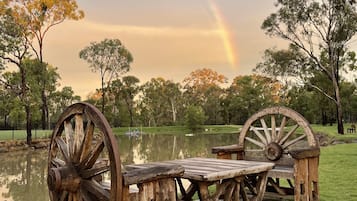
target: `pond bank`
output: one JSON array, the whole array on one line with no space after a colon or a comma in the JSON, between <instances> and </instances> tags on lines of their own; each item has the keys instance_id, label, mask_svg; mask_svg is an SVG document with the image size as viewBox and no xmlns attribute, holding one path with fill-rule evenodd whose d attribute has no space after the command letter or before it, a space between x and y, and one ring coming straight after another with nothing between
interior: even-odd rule
<instances>
[{"instance_id":1,"label":"pond bank","mask_svg":"<svg viewBox=\"0 0 357 201\"><path fill-rule=\"evenodd\" d=\"M0 141L0 153L5 153L9 152L26 150L33 149L47 149L50 143L50 139L48 138L44 138L46 139L36 139L32 140L32 142L31 146L27 145L25 140L14 140Z\"/></svg>"}]
</instances>

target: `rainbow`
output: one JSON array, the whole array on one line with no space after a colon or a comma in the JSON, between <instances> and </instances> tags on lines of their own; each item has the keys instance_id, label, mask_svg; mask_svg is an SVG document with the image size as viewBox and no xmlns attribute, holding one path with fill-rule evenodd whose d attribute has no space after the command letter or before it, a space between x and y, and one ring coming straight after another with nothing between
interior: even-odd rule
<instances>
[{"instance_id":1,"label":"rainbow","mask_svg":"<svg viewBox=\"0 0 357 201\"><path fill-rule=\"evenodd\" d=\"M234 39L230 31L229 32L229 27L226 22L223 15L214 1L215 0L209 0L209 3L210 9L216 21L217 27L224 46L225 51L227 59L232 68L235 69L237 66L237 52L234 45Z\"/></svg>"}]
</instances>

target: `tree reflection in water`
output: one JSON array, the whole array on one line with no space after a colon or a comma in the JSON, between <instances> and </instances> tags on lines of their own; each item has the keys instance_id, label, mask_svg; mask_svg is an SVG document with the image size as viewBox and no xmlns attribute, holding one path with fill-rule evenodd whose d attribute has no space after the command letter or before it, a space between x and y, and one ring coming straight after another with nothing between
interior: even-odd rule
<instances>
[{"instance_id":1,"label":"tree reflection in water","mask_svg":"<svg viewBox=\"0 0 357 201\"><path fill-rule=\"evenodd\" d=\"M214 157L216 156L211 154L211 147L222 145L236 144L238 135L236 134L200 134L192 136L178 135L143 135L136 138L134 137L130 138L126 136L118 136L118 140L120 155L123 164L142 163L154 161L172 160L177 159L193 157Z\"/></svg>"},{"instance_id":2,"label":"tree reflection in water","mask_svg":"<svg viewBox=\"0 0 357 201\"><path fill-rule=\"evenodd\" d=\"M49 199L47 189L46 177L47 167L47 150L42 150L40 151L34 151L18 152L2 154L0 156L0 182L1 200L26 201L48 201Z\"/></svg>"},{"instance_id":3,"label":"tree reflection in water","mask_svg":"<svg viewBox=\"0 0 357 201\"><path fill-rule=\"evenodd\" d=\"M136 138L130 138L127 136L118 136L118 140L120 156L123 164L142 163L153 161L171 160L192 157L216 157L210 153L211 147L215 146L232 144L237 142L237 134L216 134L212 135L208 134L201 134L188 137L184 135L143 135ZM35 151L17 152L0 154L0 200L5 201L49 201L46 176L47 174L47 150L37 150Z\"/></svg>"}]
</instances>

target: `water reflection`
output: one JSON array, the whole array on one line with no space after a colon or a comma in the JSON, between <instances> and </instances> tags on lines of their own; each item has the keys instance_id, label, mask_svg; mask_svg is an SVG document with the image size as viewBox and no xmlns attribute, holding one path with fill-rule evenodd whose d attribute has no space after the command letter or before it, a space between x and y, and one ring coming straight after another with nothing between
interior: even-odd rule
<instances>
[{"instance_id":1,"label":"water reflection","mask_svg":"<svg viewBox=\"0 0 357 201\"><path fill-rule=\"evenodd\" d=\"M8 201L31 201L35 200L40 201L48 201L46 179L47 165L46 158L48 153L44 150L41 151L36 151L18 152L3 154L0 155L0 159L1 163L0 168L0 184L1 200Z\"/></svg>"},{"instance_id":2,"label":"water reflection","mask_svg":"<svg viewBox=\"0 0 357 201\"><path fill-rule=\"evenodd\" d=\"M184 135L144 135L136 138L125 136L118 136L118 141L120 156L123 164L141 163L155 161L169 160L199 156L204 157L214 157L210 152L210 148L214 146L231 144L237 141L237 135L232 134L212 135L206 134L204 135L196 135L188 137ZM47 150L41 150L39 151L16 152L12 153L0 154L0 200L5 201L49 201L46 178L47 172Z\"/></svg>"},{"instance_id":3,"label":"water reflection","mask_svg":"<svg viewBox=\"0 0 357 201\"><path fill-rule=\"evenodd\" d=\"M192 157L215 157L210 152L210 148L214 146L231 144L237 141L237 134L202 134L200 135L189 136L181 135L143 135L136 138L135 137L119 136L118 139L119 148L121 159L123 164L142 163L153 161L171 160Z\"/></svg>"}]
</instances>

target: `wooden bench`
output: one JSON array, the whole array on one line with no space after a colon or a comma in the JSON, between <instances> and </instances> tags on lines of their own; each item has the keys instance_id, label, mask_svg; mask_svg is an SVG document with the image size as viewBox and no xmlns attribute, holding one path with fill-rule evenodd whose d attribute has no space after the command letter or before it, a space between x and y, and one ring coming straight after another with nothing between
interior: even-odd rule
<instances>
[{"instance_id":1,"label":"wooden bench","mask_svg":"<svg viewBox=\"0 0 357 201\"><path fill-rule=\"evenodd\" d=\"M307 201L315 201L319 200L318 174L318 168L320 151L318 143L309 124L302 115L291 109L284 107L272 107L261 110L248 119L243 126L240 132L237 144L225 146L214 147L211 152L217 154L217 158L232 159L233 155L239 160L265 161L274 162L275 166L272 170L268 171L268 179L266 191L266 197L286 200L291 199L298 201L302 200ZM252 177L245 182L248 188L255 178ZM281 181L286 179L286 182Z\"/></svg>"},{"instance_id":2,"label":"wooden bench","mask_svg":"<svg viewBox=\"0 0 357 201\"><path fill-rule=\"evenodd\" d=\"M156 166L142 170L138 170L126 171L121 165L117 142L107 121L97 108L87 103L77 103L68 107L59 118L53 131L48 158L48 179L47 179L51 201L147 201L158 200L172 201L176 200L176 192L175 177L182 176L184 171L183 167L178 165ZM130 186L136 186L136 190L131 190Z\"/></svg>"},{"instance_id":3,"label":"wooden bench","mask_svg":"<svg viewBox=\"0 0 357 201\"><path fill-rule=\"evenodd\" d=\"M347 133L356 133L356 128L355 124L352 124L350 128L347 128Z\"/></svg>"}]
</instances>

